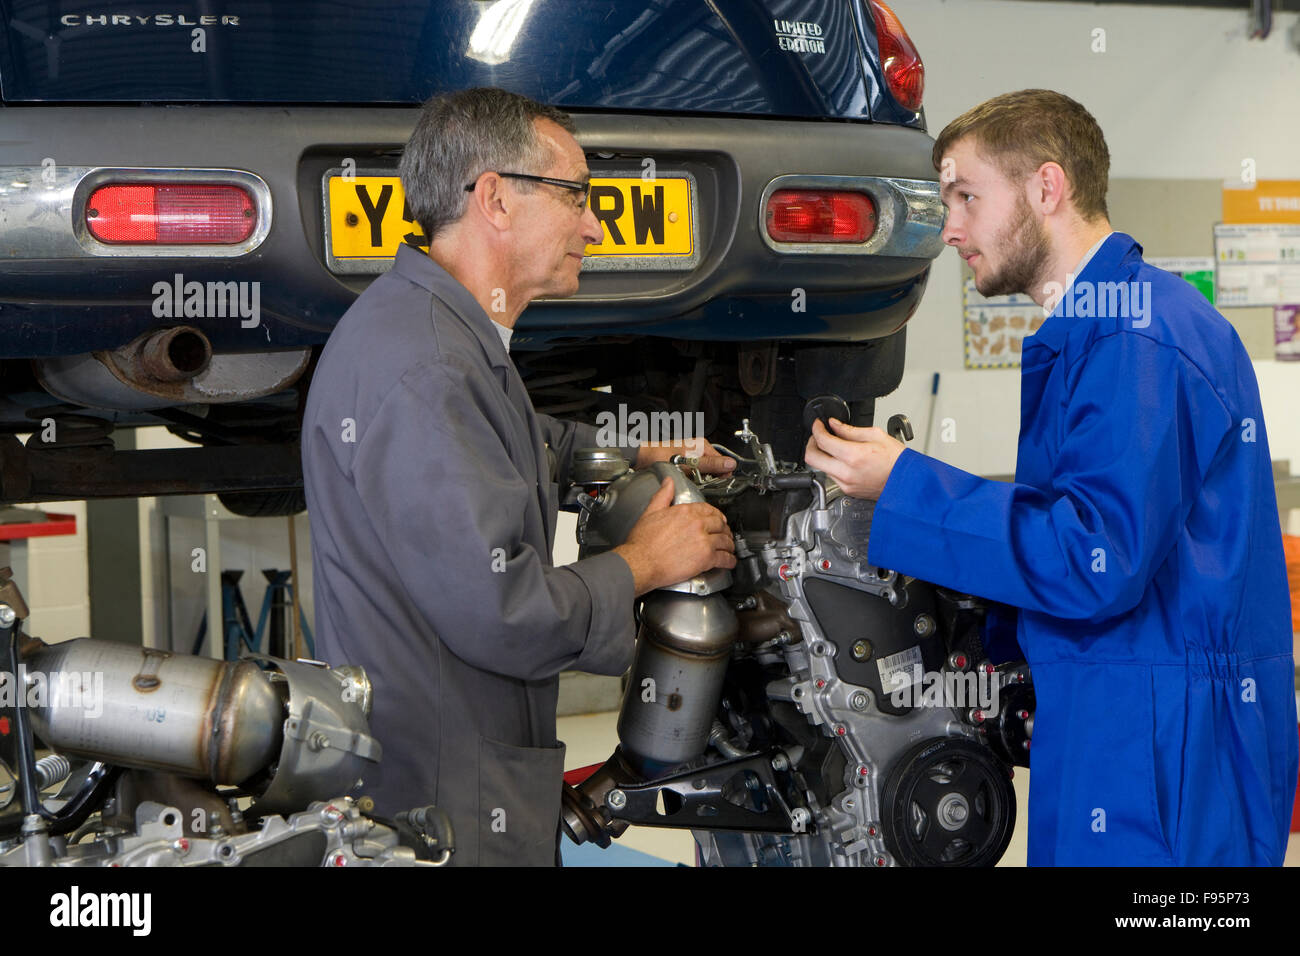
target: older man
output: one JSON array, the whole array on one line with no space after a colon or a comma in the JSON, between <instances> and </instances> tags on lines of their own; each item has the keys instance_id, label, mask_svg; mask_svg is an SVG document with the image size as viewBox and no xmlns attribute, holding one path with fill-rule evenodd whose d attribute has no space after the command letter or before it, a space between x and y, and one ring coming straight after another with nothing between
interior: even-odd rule
<instances>
[{"instance_id":1,"label":"older man","mask_svg":"<svg viewBox=\"0 0 1300 956\"><path fill-rule=\"evenodd\" d=\"M1289 605L1278 514L1260 399L1251 363L1233 327L1190 285L1143 262L1139 244L1111 228L1107 215L1108 151L1098 123L1078 102L1049 90L1028 90L998 96L955 119L938 137L933 153L948 214L943 236L970 266L981 294L1027 293L1050 314L1023 346L1019 453L1015 483L987 481L905 448L878 429L816 424L805 458L852 495L877 499L869 543L870 562L993 599L1019 611L991 616L990 640L1014 636L1031 666L1037 695L1029 808L1029 863L1064 865L1281 865L1298 769Z\"/></svg>"},{"instance_id":2,"label":"older man","mask_svg":"<svg viewBox=\"0 0 1300 956\"><path fill-rule=\"evenodd\" d=\"M425 106L401 162L404 191L430 244L427 256L409 245L399 249L393 269L370 285L336 326L315 372L303 427L303 461L312 531L319 653L330 661L363 664L374 684L373 730L384 746L382 766L364 784L381 814L434 802L449 813L456 831L455 864L555 864L564 746L555 739L558 673L571 669L615 676L630 664L634 641L632 607L636 595L735 562L733 541L721 513L704 504L672 506L668 481L623 547L558 569L550 563L560 486L566 485L573 449L598 445L596 429L537 415L507 351L512 328L531 299L575 293L584 249L602 238L601 227L586 204L589 172L568 115L503 90L476 89L435 98ZM646 446L622 449L640 467L688 448ZM692 447L706 470L723 471L731 464L700 443Z\"/></svg>"}]
</instances>

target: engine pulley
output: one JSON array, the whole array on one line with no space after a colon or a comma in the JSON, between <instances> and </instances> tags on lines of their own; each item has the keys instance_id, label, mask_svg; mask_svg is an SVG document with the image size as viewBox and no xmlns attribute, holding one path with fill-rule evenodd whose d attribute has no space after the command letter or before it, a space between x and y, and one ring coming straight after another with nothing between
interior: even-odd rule
<instances>
[{"instance_id":1,"label":"engine pulley","mask_svg":"<svg viewBox=\"0 0 1300 956\"><path fill-rule=\"evenodd\" d=\"M919 743L898 760L888 775L883 792L883 835L890 852L904 866L992 866L1001 858L1012 835L1016 811L1015 795L1008 772L984 746L961 738L935 738Z\"/></svg>"}]
</instances>

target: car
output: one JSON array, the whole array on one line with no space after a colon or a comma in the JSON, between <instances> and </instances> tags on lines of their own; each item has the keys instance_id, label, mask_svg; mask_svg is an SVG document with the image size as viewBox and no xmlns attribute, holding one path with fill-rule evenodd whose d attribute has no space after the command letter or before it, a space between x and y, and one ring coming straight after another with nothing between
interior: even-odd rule
<instances>
[{"instance_id":1,"label":"car","mask_svg":"<svg viewBox=\"0 0 1300 956\"><path fill-rule=\"evenodd\" d=\"M923 115L923 62L895 13L880 0L447 0L357 6L308 0L293 4L164 2L59 4L0 0L0 499L8 502L219 491L230 508L245 514L292 513L303 508L297 434L315 357L349 304L390 264L398 244L425 242L403 199L396 167L423 100L450 89L499 85L571 112L593 176L590 202L606 233L584 261L578 294L568 299L535 301L520 319L511 347L538 411L594 421L613 409L695 413L710 436L726 439L749 418L787 459L800 453L799 398L832 392L849 400L856 423L870 422L874 399L893 390L902 374L905 332L939 250L943 213ZM197 447L163 451L115 450L111 430L162 423Z\"/></svg>"}]
</instances>

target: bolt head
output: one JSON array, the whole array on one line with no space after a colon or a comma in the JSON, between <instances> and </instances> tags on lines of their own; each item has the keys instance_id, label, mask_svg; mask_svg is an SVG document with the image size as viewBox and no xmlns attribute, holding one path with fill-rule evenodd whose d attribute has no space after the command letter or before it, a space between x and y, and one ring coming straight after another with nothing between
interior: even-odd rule
<instances>
[{"instance_id":1,"label":"bolt head","mask_svg":"<svg viewBox=\"0 0 1300 956\"><path fill-rule=\"evenodd\" d=\"M13 608L5 604L0 604L0 626L8 627L13 624L16 619L16 613Z\"/></svg>"},{"instance_id":2,"label":"bolt head","mask_svg":"<svg viewBox=\"0 0 1300 956\"><path fill-rule=\"evenodd\" d=\"M626 794L621 789L613 789L606 795L606 804L612 809L619 810L626 806L627 800Z\"/></svg>"},{"instance_id":3,"label":"bolt head","mask_svg":"<svg viewBox=\"0 0 1300 956\"><path fill-rule=\"evenodd\" d=\"M819 678L815 680L815 687L818 689L823 689L826 685L825 679Z\"/></svg>"},{"instance_id":4,"label":"bolt head","mask_svg":"<svg viewBox=\"0 0 1300 956\"><path fill-rule=\"evenodd\" d=\"M788 581L792 576L792 570L789 564L782 564L778 569L778 574L781 580Z\"/></svg>"},{"instance_id":5,"label":"bolt head","mask_svg":"<svg viewBox=\"0 0 1300 956\"><path fill-rule=\"evenodd\" d=\"M835 735L844 736L847 731L845 726L841 724L837 724L834 728Z\"/></svg>"},{"instance_id":6,"label":"bolt head","mask_svg":"<svg viewBox=\"0 0 1300 956\"><path fill-rule=\"evenodd\" d=\"M822 571L829 571L831 568L831 562L826 559L821 559L819 566Z\"/></svg>"}]
</instances>

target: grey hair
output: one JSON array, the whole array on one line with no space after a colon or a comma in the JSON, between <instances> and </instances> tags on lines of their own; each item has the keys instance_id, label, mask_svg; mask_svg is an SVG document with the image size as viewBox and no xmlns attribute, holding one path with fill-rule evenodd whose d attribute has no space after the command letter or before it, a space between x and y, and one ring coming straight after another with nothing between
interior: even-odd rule
<instances>
[{"instance_id":1,"label":"grey hair","mask_svg":"<svg viewBox=\"0 0 1300 956\"><path fill-rule=\"evenodd\" d=\"M573 135L577 129L568 113L500 88L474 88L435 96L426 102L400 160L399 173L412 216L431 241L444 227L459 220L466 210L469 194L464 189L485 171L539 173L552 161L547 146L537 136L532 120L541 117L552 121ZM514 179L511 184L527 192L536 184Z\"/></svg>"}]
</instances>

